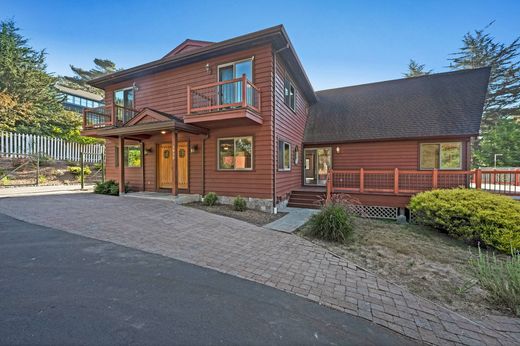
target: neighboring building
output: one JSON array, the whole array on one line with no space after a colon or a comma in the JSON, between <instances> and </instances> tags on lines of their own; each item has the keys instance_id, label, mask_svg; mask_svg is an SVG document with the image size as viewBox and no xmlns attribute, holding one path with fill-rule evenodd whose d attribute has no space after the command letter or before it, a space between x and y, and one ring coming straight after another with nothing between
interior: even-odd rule
<instances>
[{"instance_id":1,"label":"neighboring building","mask_svg":"<svg viewBox=\"0 0 520 346\"><path fill-rule=\"evenodd\" d=\"M391 175L397 169L418 171L421 176L435 177L438 170L463 171L470 168L470 140L478 135L489 76L489 68L453 72L321 91L314 91L283 27L278 26L217 43L187 40L161 59L92 80L89 84L105 90L107 108L104 112L86 110L83 135L106 138L107 178L128 183L133 190L166 191L204 195L211 191L225 197L243 196L247 198L250 205L269 209L290 199L294 206L305 206L310 198L304 191L325 191L329 169L344 170L343 176L334 177L334 183L349 184L362 187L353 190L364 204L380 206L405 206L412 192L411 188L402 193L384 187L389 184L402 188L406 182L403 176L401 184ZM448 181L439 178L439 185L460 184L458 179ZM379 170L365 174L362 169Z\"/></svg>"},{"instance_id":2,"label":"neighboring building","mask_svg":"<svg viewBox=\"0 0 520 346\"><path fill-rule=\"evenodd\" d=\"M94 108L104 106L103 97L97 94L89 92L83 90L71 88L58 84L55 86L65 98L63 102L63 105L65 109L79 113L83 113L84 108Z\"/></svg>"}]
</instances>

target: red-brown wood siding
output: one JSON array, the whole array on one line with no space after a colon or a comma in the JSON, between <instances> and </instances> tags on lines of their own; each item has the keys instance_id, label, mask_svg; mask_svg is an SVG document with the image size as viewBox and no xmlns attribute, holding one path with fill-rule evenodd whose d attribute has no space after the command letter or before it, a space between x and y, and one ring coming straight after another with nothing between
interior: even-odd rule
<instances>
[{"instance_id":1,"label":"red-brown wood siding","mask_svg":"<svg viewBox=\"0 0 520 346\"><path fill-rule=\"evenodd\" d=\"M446 139L406 140L351 143L335 144L315 146L306 144L306 148L325 147L332 147L332 165L335 170L364 168L373 169L393 168L406 169L419 169L419 157L420 143L463 142L462 153L462 169L468 169L468 144L470 139L466 137ZM337 153L336 147L341 151Z\"/></svg>"},{"instance_id":2,"label":"red-brown wood siding","mask_svg":"<svg viewBox=\"0 0 520 346\"><path fill-rule=\"evenodd\" d=\"M111 107L114 90L130 86L135 82L138 88L135 97L135 109L147 107L182 117L187 113L187 85L197 86L217 81L217 65L224 64L254 56L253 69L253 83L261 90L261 115L263 119L263 125L238 126L212 129L206 142L205 161L205 192L213 191L220 195L262 198L272 198L273 181L272 176L273 149L272 118L272 90L273 68L272 49L269 44L251 49L210 59L174 69L112 85L106 88L106 104ZM253 171L217 171L217 138L230 137L235 136L253 136ZM202 193L202 136L190 135L180 132L179 141L189 140L191 146L197 144L198 152L190 154L189 163L190 193ZM145 156L145 175L146 191L156 191L156 146L160 141L156 135L149 140L144 141L146 148L153 147L153 153ZM142 176L141 169L127 168L125 178L136 191L142 189ZM114 145L110 139L107 144L107 178L117 180L118 172L114 167L114 157L108 153L115 150L109 148ZM164 142L171 142L171 135L162 135L168 137ZM206 71L206 63L210 64L211 72Z\"/></svg>"},{"instance_id":3,"label":"red-brown wood siding","mask_svg":"<svg viewBox=\"0 0 520 346\"><path fill-rule=\"evenodd\" d=\"M308 114L308 104L303 95L299 90L297 85L294 85L296 89L295 104L295 111L285 104L284 95L284 85L286 74L290 77L287 73L283 60L278 57L277 62L275 86L275 135L276 141L274 158L276 163L276 195L278 200L282 200L286 199L292 190L301 186L302 182L302 162L301 158L305 127ZM291 171L278 171L278 141L280 140L287 142L291 144ZM297 145L299 149L299 156L298 164L294 165L294 150Z\"/></svg>"}]
</instances>

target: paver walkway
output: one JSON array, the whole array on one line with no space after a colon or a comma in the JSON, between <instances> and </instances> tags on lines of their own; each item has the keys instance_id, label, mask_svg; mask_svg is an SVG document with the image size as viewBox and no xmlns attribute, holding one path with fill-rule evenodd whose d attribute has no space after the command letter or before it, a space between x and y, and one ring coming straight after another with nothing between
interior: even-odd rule
<instances>
[{"instance_id":1,"label":"paver walkway","mask_svg":"<svg viewBox=\"0 0 520 346\"><path fill-rule=\"evenodd\" d=\"M520 344L519 325L515 319L504 320L505 323L496 323L493 328L473 321L414 295L407 291L357 267L353 264L300 237L279 232L268 232L264 229L241 221L162 201L80 194L73 195L25 197L0 199L0 212L27 221L167 256L241 277L293 293L361 317L423 342L441 345L457 344L476 345L505 345Z\"/></svg>"}]
</instances>

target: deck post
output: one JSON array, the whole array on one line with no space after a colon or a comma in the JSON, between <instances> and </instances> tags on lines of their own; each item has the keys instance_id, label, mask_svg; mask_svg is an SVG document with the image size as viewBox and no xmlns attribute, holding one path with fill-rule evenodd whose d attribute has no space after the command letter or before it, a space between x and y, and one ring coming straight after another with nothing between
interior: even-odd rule
<instances>
[{"instance_id":1,"label":"deck post","mask_svg":"<svg viewBox=\"0 0 520 346\"><path fill-rule=\"evenodd\" d=\"M172 167L173 171L172 178L173 176L172 188L172 192L173 196L177 196L178 194L178 173L177 164L178 158L177 154L178 150L177 146L178 144L178 134L176 130L175 129L172 133Z\"/></svg>"},{"instance_id":2,"label":"deck post","mask_svg":"<svg viewBox=\"0 0 520 346\"><path fill-rule=\"evenodd\" d=\"M438 187L438 169L436 168L434 168L432 172L432 189L437 189Z\"/></svg>"},{"instance_id":3,"label":"deck post","mask_svg":"<svg viewBox=\"0 0 520 346\"><path fill-rule=\"evenodd\" d=\"M362 193L364 192L364 169L362 168L360 168L359 175L359 184L360 184L359 188L359 192Z\"/></svg>"},{"instance_id":4,"label":"deck post","mask_svg":"<svg viewBox=\"0 0 520 346\"><path fill-rule=\"evenodd\" d=\"M125 140L123 136L120 136L118 141L119 147L118 153L119 169L119 191L120 195L125 193L125 162L124 158L125 144Z\"/></svg>"},{"instance_id":5,"label":"deck post","mask_svg":"<svg viewBox=\"0 0 520 346\"><path fill-rule=\"evenodd\" d=\"M331 199L332 189L332 179L333 173L332 169L330 169L327 175L327 182L326 187L327 191L326 194L326 201L327 205L329 203Z\"/></svg>"},{"instance_id":6,"label":"deck post","mask_svg":"<svg viewBox=\"0 0 520 346\"><path fill-rule=\"evenodd\" d=\"M246 74L243 74L242 77L242 107L247 107L247 79Z\"/></svg>"},{"instance_id":7,"label":"deck post","mask_svg":"<svg viewBox=\"0 0 520 346\"><path fill-rule=\"evenodd\" d=\"M475 172L475 188L477 189L481 189L482 179L482 173L481 169L476 169Z\"/></svg>"},{"instance_id":8,"label":"deck post","mask_svg":"<svg viewBox=\"0 0 520 346\"><path fill-rule=\"evenodd\" d=\"M399 169L397 168L395 168L394 173L394 194L399 194Z\"/></svg>"},{"instance_id":9,"label":"deck post","mask_svg":"<svg viewBox=\"0 0 520 346\"><path fill-rule=\"evenodd\" d=\"M515 186L520 186L520 171L519 169L515 169L514 173L515 175Z\"/></svg>"}]
</instances>

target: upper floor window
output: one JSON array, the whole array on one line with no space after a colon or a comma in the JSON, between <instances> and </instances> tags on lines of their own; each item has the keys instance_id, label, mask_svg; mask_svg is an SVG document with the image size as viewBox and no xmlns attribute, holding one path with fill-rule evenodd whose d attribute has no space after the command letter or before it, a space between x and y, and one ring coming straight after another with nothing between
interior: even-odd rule
<instances>
[{"instance_id":1,"label":"upper floor window","mask_svg":"<svg viewBox=\"0 0 520 346\"><path fill-rule=\"evenodd\" d=\"M424 143L420 145L420 169L462 169L462 142L451 142L449 143Z\"/></svg>"},{"instance_id":2,"label":"upper floor window","mask_svg":"<svg viewBox=\"0 0 520 346\"><path fill-rule=\"evenodd\" d=\"M296 102L295 89L293 82L287 77L285 78L284 87L284 100L286 105L294 111L296 106Z\"/></svg>"},{"instance_id":3,"label":"upper floor window","mask_svg":"<svg viewBox=\"0 0 520 346\"><path fill-rule=\"evenodd\" d=\"M240 78L244 75L246 76L247 80L252 81L253 75L253 58L248 59L221 65L218 66L218 81L221 82L229 81ZM219 86L219 104L233 104L242 102L242 81L236 81L223 84ZM251 91L249 85L247 85L247 97L249 102Z\"/></svg>"},{"instance_id":4,"label":"upper floor window","mask_svg":"<svg viewBox=\"0 0 520 346\"><path fill-rule=\"evenodd\" d=\"M291 147L290 143L282 141L278 141L278 169L282 171L287 171L291 170Z\"/></svg>"},{"instance_id":5,"label":"upper floor window","mask_svg":"<svg viewBox=\"0 0 520 346\"><path fill-rule=\"evenodd\" d=\"M248 137L220 138L217 140L218 152L218 170L252 170L253 148L253 138L249 135Z\"/></svg>"}]
</instances>

